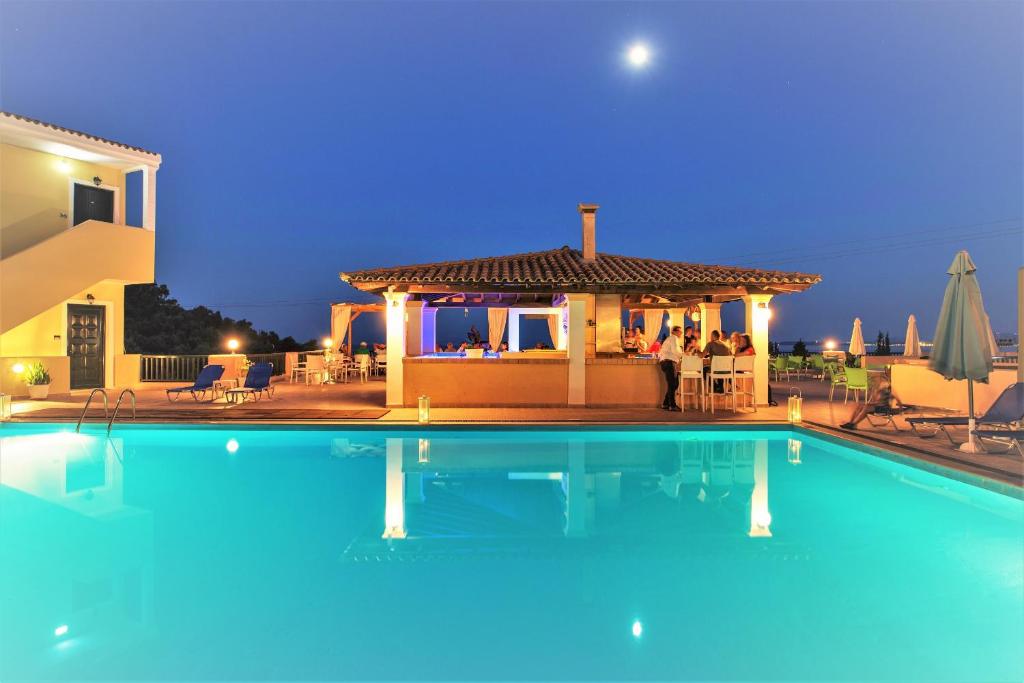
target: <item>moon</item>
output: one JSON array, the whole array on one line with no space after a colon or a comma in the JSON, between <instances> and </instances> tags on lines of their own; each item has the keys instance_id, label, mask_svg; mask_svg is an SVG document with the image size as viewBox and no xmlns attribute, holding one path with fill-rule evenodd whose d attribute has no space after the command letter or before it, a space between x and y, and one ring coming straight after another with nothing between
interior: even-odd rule
<instances>
[{"instance_id":1,"label":"moon","mask_svg":"<svg viewBox=\"0 0 1024 683\"><path fill-rule=\"evenodd\" d=\"M645 67L649 64L651 57L651 52L648 46L640 41L629 46L626 53L626 59L633 68L640 69Z\"/></svg>"}]
</instances>

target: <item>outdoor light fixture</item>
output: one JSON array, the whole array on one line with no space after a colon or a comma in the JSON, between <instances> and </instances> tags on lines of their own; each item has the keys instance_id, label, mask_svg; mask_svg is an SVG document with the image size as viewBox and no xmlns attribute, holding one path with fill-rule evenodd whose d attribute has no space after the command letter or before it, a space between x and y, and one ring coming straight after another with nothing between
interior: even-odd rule
<instances>
[{"instance_id":1,"label":"outdoor light fixture","mask_svg":"<svg viewBox=\"0 0 1024 683\"><path fill-rule=\"evenodd\" d=\"M422 464L429 463L430 459L430 439L420 438L418 441L418 462Z\"/></svg>"},{"instance_id":2,"label":"outdoor light fixture","mask_svg":"<svg viewBox=\"0 0 1024 683\"><path fill-rule=\"evenodd\" d=\"M88 293L87 292L86 297L87 302L91 305L94 303L95 299L94 295L90 294L92 293Z\"/></svg>"},{"instance_id":3,"label":"outdoor light fixture","mask_svg":"<svg viewBox=\"0 0 1024 683\"><path fill-rule=\"evenodd\" d=\"M236 352L240 345L238 339L234 338L230 338L226 343L227 348L233 354Z\"/></svg>"},{"instance_id":4,"label":"outdoor light fixture","mask_svg":"<svg viewBox=\"0 0 1024 683\"><path fill-rule=\"evenodd\" d=\"M421 395L418 400L418 422L421 424L428 424L430 420L430 397L426 395Z\"/></svg>"},{"instance_id":5,"label":"outdoor light fixture","mask_svg":"<svg viewBox=\"0 0 1024 683\"><path fill-rule=\"evenodd\" d=\"M831 351L836 349L836 344L835 340L829 339L824 342L825 349Z\"/></svg>"},{"instance_id":6,"label":"outdoor light fixture","mask_svg":"<svg viewBox=\"0 0 1024 683\"><path fill-rule=\"evenodd\" d=\"M790 387L790 394L787 403L787 418L790 423L800 423L802 420L802 393L797 387Z\"/></svg>"},{"instance_id":7,"label":"outdoor light fixture","mask_svg":"<svg viewBox=\"0 0 1024 683\"><path fill-rule=\"evenodd\" d=\"M644 67L650 62L651 56L651 52L647 45L638 42L630 46L626 53L626 57L630 65L634 68L639 69Z\"/></svg>"},{"instance_id":8,"label":"outdoor light fixture","mask_svg":"<svg viewBox=\"0 0 1024 683\"><path fill-rule=\"evenodd\" d=\"M0 392L0 420L8 420L11 416L12 412L11 403L11 396Z\"/></svg>"},{"instance_id":9,"label":"outdoor light fixture","mask_svg":"<svg viewBox=\"0 0 1024 683\"><path fill-rule=\"evenodd\" d=\"M758 311L763 317L765 321L771 320L772 316L772 309L768 306L767 302L759 302L758 305Z\"/></svg>"},{"instance_id":10,"label":"outdoor light fixture","mask_svg":"<svg viewBox=\"0 0 1024 683\"><path fill-rule=\"evenodd\" d=\"M802 464L801 455L802 441L798 439L788 438L787 462L794 465Z\"/></svg>"},{"instance_id":11,"label":"outdoor light fixture","mask_svg":"<svg viewBox=\"0 0 1024 683\"><path fill-rule=\"evenodd\" d=\"M65 174L71 172L71 166L69 162L65 159L60 159L57 163L57 167L60 172Z\"/></svg>"},{"instance_id":12,"label":"outdoor light fixture","mask_svg":"<svg viewBox=\"0 0 1024 683\"><path fill-rule=\"evenodd\" d=\"M67 634L69 630L68 625L62 624L54 629L54 636L59 638Z\"/></svg>"},{"instance_id":13,"label":"outdoor light fixture","mask_svg":"<svg viewBox=\"0 0 1024 683\"><path fill-rule=\"evenodd\" d=\"M323 348L327 349L331 349L333 345L333 341L330 337L326 337L321 341Z\"/></svg>"},{"instance_id":14,"label":"outdoor light fixture","mask_svg":"<svg viewBox=\"0 0 1024 683\"><path fill-rule=\"evenodd\" d=\"M24 363L17 362L11 366L11 370L14 374L19 375L23 373L25 369Z\"/></svg>"},{"instance_id":15,"label":"outdoor light fixture","mask_svg":"<svg viewBox=\"0 0 1024 683\"><path fill-rule=\"evenodd\" d=\"M102 179L98 176L94 176L92 179L94 185L98 187L102 185Z\"/></svg>"}]
</instances>

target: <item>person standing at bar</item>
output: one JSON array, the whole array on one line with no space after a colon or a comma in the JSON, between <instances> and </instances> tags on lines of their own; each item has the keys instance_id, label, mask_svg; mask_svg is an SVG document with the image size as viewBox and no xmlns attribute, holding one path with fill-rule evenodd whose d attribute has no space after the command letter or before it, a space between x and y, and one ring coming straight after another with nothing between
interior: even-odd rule
<instances>
[{"instance_id":1,"label":"person standing at bar","mask_svg":"<svg viewBox=\"0 0 1024 683\"><path fill-rule=\"evenodd\" d=\"M660 368L665 376L667 384L667 390L661 406L662 409L682 412L676 401L676 395L679 385L680 364L683 353L681 342L683 331L681 326L673 326L670 334L662 345L658 355Z\"/></svg>"}]
</instances>

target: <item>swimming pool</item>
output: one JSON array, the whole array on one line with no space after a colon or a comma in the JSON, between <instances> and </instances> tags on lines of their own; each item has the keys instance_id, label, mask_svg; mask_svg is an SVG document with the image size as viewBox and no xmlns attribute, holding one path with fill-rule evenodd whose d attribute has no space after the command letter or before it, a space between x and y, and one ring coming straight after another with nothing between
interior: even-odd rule
<instances>
[{"instance_id":1,"label":"swimming pool","mask_svg":"<svg viewBox=\"0 0 1024 683\"><path fill-rule=\"evenodd\" d=\"M411 431L119 426L109 442L98 430L76 435L68 425L2 425L0 443L0 679L674 679L1021 680L1024 676L1024 503L1017 499L870 455L801 431L673 429Z\"/></svg>"}]
</instances>

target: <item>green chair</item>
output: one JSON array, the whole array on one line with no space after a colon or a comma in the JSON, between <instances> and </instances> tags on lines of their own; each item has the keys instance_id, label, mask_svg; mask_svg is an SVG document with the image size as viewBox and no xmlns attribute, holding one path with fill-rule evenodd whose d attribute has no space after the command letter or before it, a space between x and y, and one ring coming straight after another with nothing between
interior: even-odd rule
<instances>
[{"instance_id":1,"label":"green chair","mask_svg":"<svg viewBox=\"0 0 1024 683\"><path fill-rule=\"evenodd\" d=\"M788 382L789 378L789 370L786 357L781 354L772 359L772 363L770 367L770 370L775 373L775 381L779 381L782 375L784 373Z\"/></svg>"},{"instance_id":2,"label":"green chair","mask_svg":"<svg viewBox=\"0 0 1024 683\"><path fill-rule=\"evenodd\" d=\"M803 371L804 367L804 358L800 356L792 355L788 357L787 363L789 371L796 374L798 378L799 378Z\"/></svg>"},{"instance_id":3,"label":"green chair","mask_svg":"<svg viewBox=\"0 0 1024 683\"><path fill-rule=\"evenodd\" d=\"M856 392L859 391L863 392L863 399L866 403L867 398L868 382L868 374L865 368L848 367L845 372L846 378L846 396L844 399L844 405L847 401L850 390L854 391L855 403L857 400Z\"/></svg>"},{"instance_id":4,"label":"green chair","mask_svg":"<svg viewBox=\"0 0 1024 683\"><path fill-rule=\"evenodd\" d=\"M820 355L816 354L809 357L810 365L815 376L822 380L824 379L825 371L825 363L824 358Z\"/></svg>"},{"instance_id":5,"label":"green chair","mask_svg":"<svg viewBox=\"0 0 1024 683\"><path fill-rule=\"evenodd\" d=\"M830 403L833 399L834 392L837 386L846 386L847 380L844 373L844 369L837 364L833 363L828 363L826 366L826 373L828 374L830 382L829 399Z\"/></svg>"}]
</instances>

